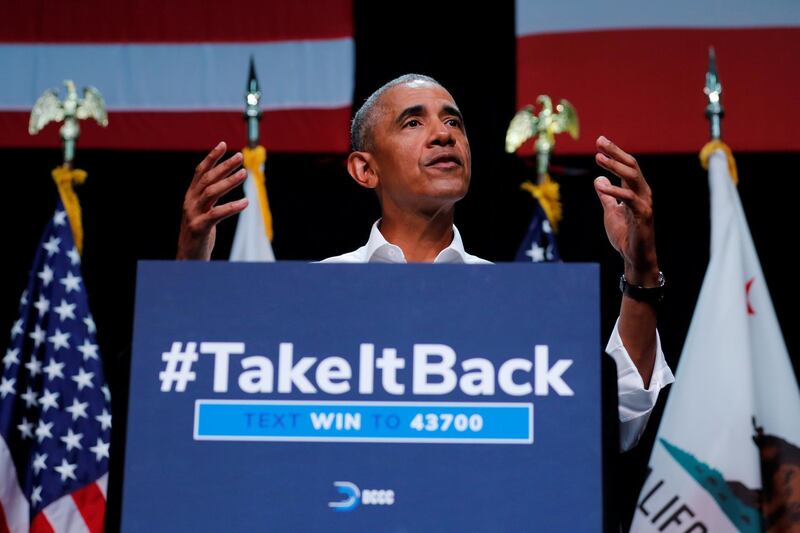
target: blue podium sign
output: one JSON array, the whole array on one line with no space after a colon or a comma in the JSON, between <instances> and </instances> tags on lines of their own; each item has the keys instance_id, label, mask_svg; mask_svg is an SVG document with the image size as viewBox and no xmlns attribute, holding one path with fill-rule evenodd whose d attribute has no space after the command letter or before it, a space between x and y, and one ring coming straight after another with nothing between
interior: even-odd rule
<instances>
[{"instance_id":1,"label":"blue podium sign","mask_svg":"<svg viewBox=\"0 0 800 533\"><path fill-rule=\"evenodd\" d=\"M122 531L371 531L600 531L602 526L599 300L597 266L576 264L424 265L268 264L141 262L138 271L122 513Z\"/></svg>"}]
</instances>

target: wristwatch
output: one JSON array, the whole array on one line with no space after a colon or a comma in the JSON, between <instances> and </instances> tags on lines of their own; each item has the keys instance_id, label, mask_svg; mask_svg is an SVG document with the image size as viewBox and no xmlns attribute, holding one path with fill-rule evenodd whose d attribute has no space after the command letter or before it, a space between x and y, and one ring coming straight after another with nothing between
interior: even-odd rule
<instances>
[{"instance_id":1,"label":"wristwatch","mask_svg":"<svg viewBox=\"0 0 800 533\"><path fill-rule=\"evenodd\" d=\"M654 287L646 287L639 285L634 285L627 282L624 274L621 275L619 284L620 290L624 294L638 301L647 303L656 306L663 300L665 292L665 279L663 273L659 270L658 281L658 286Z\"/></svg>"}]
</instances>

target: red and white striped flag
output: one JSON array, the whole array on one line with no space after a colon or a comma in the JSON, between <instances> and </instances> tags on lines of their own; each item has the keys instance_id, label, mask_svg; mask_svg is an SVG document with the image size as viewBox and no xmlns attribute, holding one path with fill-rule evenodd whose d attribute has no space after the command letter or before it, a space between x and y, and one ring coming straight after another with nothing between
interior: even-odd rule
<instances>
[{"instance_id":1,"label":"red and white striped flag","mask_svg":"<svg viewBox=\"0 0 800 533\"><path fill-rule=\"evenodd\" d=\"M564 154L593 152L595 138L604 132L631 152L648 153L693 152L707 140L708 128L703 112L707 102L702 90L708 63L708 47L715 46L719 73L724 82L724 103L729 115L725 120L724 137L734 151L800 150L800 136L796 134L800 116L796 95L800 74L797 63L800 52L800 4L796 0L701 2L685 0L666 2L571 0L564 2L537 2L516 0L517 69L517 107L535 102L537 95L548 94L556 101L566 97L577 108L581 121L581 137L576 141L565 136L559 140L558 152Z\"/></svg>"},{"instance_id":2,"label":"red and white striped flag","mask_svg":"<svg viewBox=\"0 0 800 533\"><path fill-rule=\"evenodd\" d=\"M107 2L88 0L77 2L13 2L2 11L5 24L0 25L0 70L5 74L0 89L0 147L58 147L59 138L46 131L32 137L27 134L28 116L37 97L45 90L60 85L64 79L73 79L78 87L91 84L101 90L111 118L107 130L83 121L80 143L81 147L127 149L207 150L223 138L231 146L246 145L246 131L242 118L249 60L251 54L262 77L264 143L269 150L287 152L343 152L348 150L348 132L354 83L354 49L351 0L282 0L259 3L237 0L203 3L181 0L165 2Z\"/></svg>"}]
</instances>

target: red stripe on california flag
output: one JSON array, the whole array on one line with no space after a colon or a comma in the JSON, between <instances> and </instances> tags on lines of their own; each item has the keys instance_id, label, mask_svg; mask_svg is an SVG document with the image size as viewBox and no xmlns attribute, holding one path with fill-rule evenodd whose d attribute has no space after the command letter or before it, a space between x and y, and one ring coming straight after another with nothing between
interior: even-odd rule
<instances>
[{"instance_id":1,"label":"red stripe on california flag","mask_svg":"<svg viewBox=\"0 0 800 533\"><path fill-rule=\"evenodd\" d=\"M40 1L12 2L3 9L3 19L9 22L0 26L0 42L70 43L105 42L234 42L295 40L340 38L353 35L352 0L271 0L267 2L251 2L247 0L231 0L200 3L193 0L110 2L99 0L82 0L78 2Z\"/></svg>"},{"instance_id":2,"label":"red stripe on california flag","mask_svg":"<svg viewBox=\"0 0 800 533\"><path fill-rule=\"evenodd\" d=\"M577 142L563 135L558 138L557 153L568 154L593 152L596 136L605 134L629 151L641 153L696 152L709 138L709 129L704 114L706 99L703 90L708 63L708 46L716 48L718 72L723 86L722 100L726 115L723 124L723 137L734 151L800 151L800 110L795 96L800 77L797 60L800 55L800 28L778 28L774 29L630 30L530 35L518 38L517 107L534 102L539 94L548 94L556 101L566 98L576 106L580 120L581 136ZM529 142L524 149L533 152Z\"/></svg>"},{"instance_id":3,"label":"red stripe on california flag","mask_svg":"<svg viewBox=\"0 0 800 533\"><path fill-rule=\"evenodd\" d=\"M6 518L2 503L1 501L0 504L0 533L9 533L9 527Z\"/></svg>"},{"instance_id":4,"label":"red stripe on california flag","mask_svg":"<svg viewBox=\"0 0 800 533\"><path fill-rule=\"evenodd\" d=\"M47 518L43 512L39 512L34 517L31 523L30 528L30 533L55 533L54 529Z\"/></svg>"},{"instance_id":5,"label":"red stripe on california flag","mask_svg":"<svg viewBox=\"0 0 800 533\"><path fill-rule=\"evenodd\" d=\"M109 127L101 128L92 121L81 121L81 135L77 143L78 149L87 148L153 150L209 150L221 140L227 141L229 147L240 147L246 145L246 126L241 112L116 112L112 110L109 114ZM264 112L261 123L261 140L268 150L279 152L296 152L343 153L349 150L349 123L352 109L348 107L329 109L278 110ZM29 112L0 112L0 147L27 148L58 148L61 144L57 124L50 124L33 137L27 133Z\"/></svg>"},{"instance_id":6,"label":"red stripe on california flag","mask_svg":"<svg viewBox=\"0 0 800 533\"><path fill-rule=\"evenodd\" d=\"M71 494L72 498L84 521L90 533L102 533L104 530L104 524L106 501L97 483L91 483Z\"/></svg>"}]
</instances>

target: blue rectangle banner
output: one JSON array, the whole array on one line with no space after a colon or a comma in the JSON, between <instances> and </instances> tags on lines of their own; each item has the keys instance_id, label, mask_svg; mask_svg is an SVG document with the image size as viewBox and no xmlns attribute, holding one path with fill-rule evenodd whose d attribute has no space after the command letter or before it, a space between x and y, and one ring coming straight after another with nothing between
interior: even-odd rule
<instances>
[{"instance_id":1,"label":"blue rectangle banner","mask_svg":"<svg viewBox=\"0 0 800 533\"><path fill-rule=\"evenodd\" d=\"M360 442L524 443L533 443L533 404L510 403L368 402L312 402L200 400L195 403L195 424L194 439L199 440L243 440L323 442L327 441Z\"/></svg>"}]
</instances>

